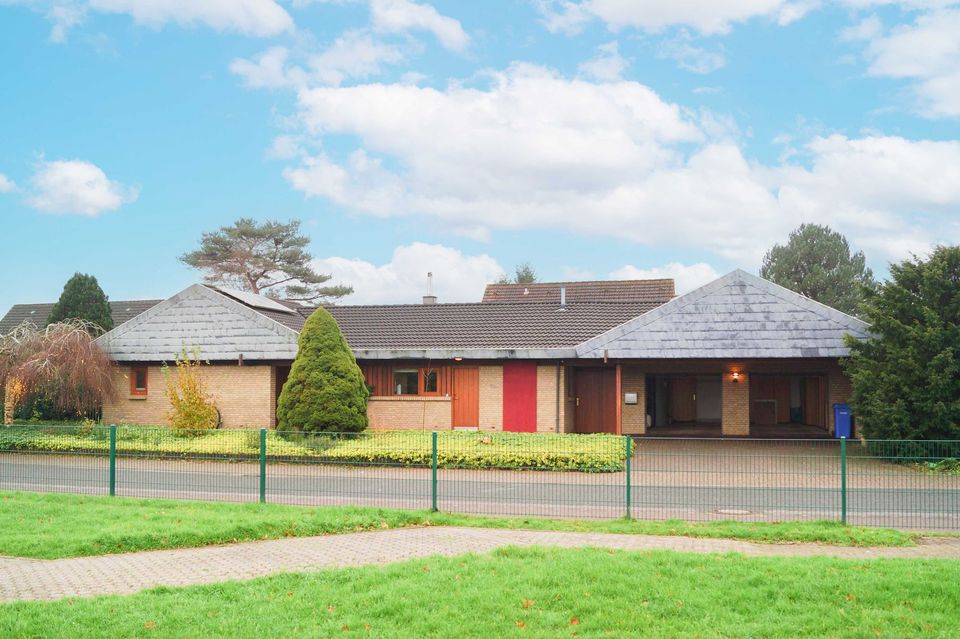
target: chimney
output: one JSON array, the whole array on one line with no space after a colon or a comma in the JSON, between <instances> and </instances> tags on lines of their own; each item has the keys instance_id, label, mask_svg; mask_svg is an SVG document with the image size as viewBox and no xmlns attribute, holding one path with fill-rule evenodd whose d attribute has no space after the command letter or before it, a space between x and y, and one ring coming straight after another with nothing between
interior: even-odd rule
<instances>
[{"instance_id":1,"label":"chimney","mask_svg":"<svg viewBox=\"0 0 960 639\"><path fill-rule=\"evenodd\" d=\"M560 310L566 310L566 290L564 286L560 286Z\"/></svg>"},{"instance_id":2,"label":"chimney","mask_svg":"<svg viewBox=\"0 0 960 639\"><path fill-rule=\"evenodd\" d=\"M422 302L425 305L437 304L437 296L433 294L432 278L433 278L432 272L427 272L427 294L422 297Z\"/></svg>"}]
</instances>

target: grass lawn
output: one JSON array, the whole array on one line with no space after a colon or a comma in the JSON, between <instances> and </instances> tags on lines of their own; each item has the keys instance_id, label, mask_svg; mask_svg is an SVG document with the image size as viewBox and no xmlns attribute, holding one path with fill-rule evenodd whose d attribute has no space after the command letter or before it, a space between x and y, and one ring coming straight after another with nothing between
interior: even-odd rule
<instances>
[{"instance_id":1,"label":"grass lawn","mask_svg":"<svg viewBox=\"0 0 960 639\"><path fill-rule=\"evenodd\" d=\"M490 433L445 431L438 433L438 466L445 468L500 468L546 470L576 470L590 472L614 472L623 470L626 454L624 437L604 434L583 435L535 433ZM333 463L354 464L358 463L418 466L429 466L431 462L431 433L424 431L375 431L346 435L310 435L267 431L266 453L269 460L297 460L312 459ZM259 458L259 430L221 429L193 436L180 435L164 427L143 427L120 425L117 434L117 450L119 454L231 460L250 460ZM32 451L109 453L109 427L101 425L86 427L80 425L18 424L0 431L0 451Z\"/></svg>"},{"instance_id":2,"label":"grass lawn","mask_svg":"<svg viewBox=\"0 0 960 639\"><path fill-rule=\"evenodd\" d=\"M404 638L578 637L733 638L794 639L798 637L902 638L921 637L928 639L955 637L960 624L960 562L904 560L847 561L822 558L748 558L737 555L696 555L665 552L633 553L592 549L569 550L507 548L488 555L429 559L394 565L274 576L250 581L175 589L163 588L131 596L78 599L47 603L17 603L0 606L0 637L169 637L253 639L350 636Z\"/></svg>"},{"instance_id":3,"label":"grass lawn","mask_svg":"<svg viewBox=\"0 0 960 639\"><path fill-rule=\"evenodd\" d=\"M818 542L841 545L912 545L914 535L890 529L843 526L835 522L748 523L731 521L692 523L677 521L604 520L584 521L491 517L354 507L314 507L166 500L0 491L0 554L39 558L54 558L182 547L192 547L255 540L348 532L405 526L434 525L672 535L742 539L763 542Z\"/></svg>"}]
</instances>

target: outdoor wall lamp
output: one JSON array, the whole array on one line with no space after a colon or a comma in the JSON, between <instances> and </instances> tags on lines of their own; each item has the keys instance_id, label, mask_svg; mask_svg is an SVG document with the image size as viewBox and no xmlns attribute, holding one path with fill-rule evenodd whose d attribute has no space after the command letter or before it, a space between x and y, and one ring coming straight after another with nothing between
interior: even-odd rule
<instances>
[{"instance_id":1,"label":"outdoor wall lamp","mask_svg":"<svg viewBox=\"0 0 960 639\"><path fill-rule=\"evenodd\" d=\"M739 383L740 379L740 372L738 371L733 371L731 375L732 377L732 382L735 383Z\"/></svg>"}]
</instances>

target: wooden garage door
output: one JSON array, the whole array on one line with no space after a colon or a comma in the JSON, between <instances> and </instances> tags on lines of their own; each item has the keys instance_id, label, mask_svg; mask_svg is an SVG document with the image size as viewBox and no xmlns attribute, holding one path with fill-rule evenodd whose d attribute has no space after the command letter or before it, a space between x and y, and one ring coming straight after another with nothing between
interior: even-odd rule
<instances>
[{"instance_id":1,"label":"wooden garage door","mask_svg":"<svg viewBox=\"0 0 960 639\"><path fill-rule=\"evenodd\" d=\"M452 427L479 427L479 368L473 367L453 367L452 372Z\"/></svg>"}]
</instances>

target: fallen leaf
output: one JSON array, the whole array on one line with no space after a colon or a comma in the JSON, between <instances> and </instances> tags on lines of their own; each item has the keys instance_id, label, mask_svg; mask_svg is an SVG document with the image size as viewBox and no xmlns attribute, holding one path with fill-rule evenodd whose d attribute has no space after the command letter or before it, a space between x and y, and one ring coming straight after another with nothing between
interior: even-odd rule
<instances>
[{"instance_id":1,"label":"fallen leaf","mask_svg":"<svg viewBox=\"0 0 960 639\"><path fill-rule=\"evenodd\" d=\"M144 623L144 628L150 630L157 628L157 623L152 621L148 621Z\"/></svg>"},{"instance_id":2,"label":"fallen leaf","mask_svg":"<svg viewBox=\"0 0 960 639\"><path fill-rule=\"evenodd\" d=\"M528 609L532 607L534 605L534 601L530 599L524 599L522 602L522 606L524 609Z\"/></svg>"},{"instance_id":3,"label":"fallen leaf","mask_svg":"<svg viewBox=\"0 0 960 639\"><path fill-rule=\"evenodd\" d=\"M516 622L516 626L519 628L524 629L526 626L525 622L522 620L517 620Z\"/></svg>"},{"instance_id":4,"label":"fallen leaf","mask_svg":"<svg viewBox=\"0 0 960 639\"><path fill-rule=\"evenodd\" d=\"M580 620L577 618L572 618L571 617L570 622L572 625L578 625L580 624Z\"/></svg>"}]
</instances>

